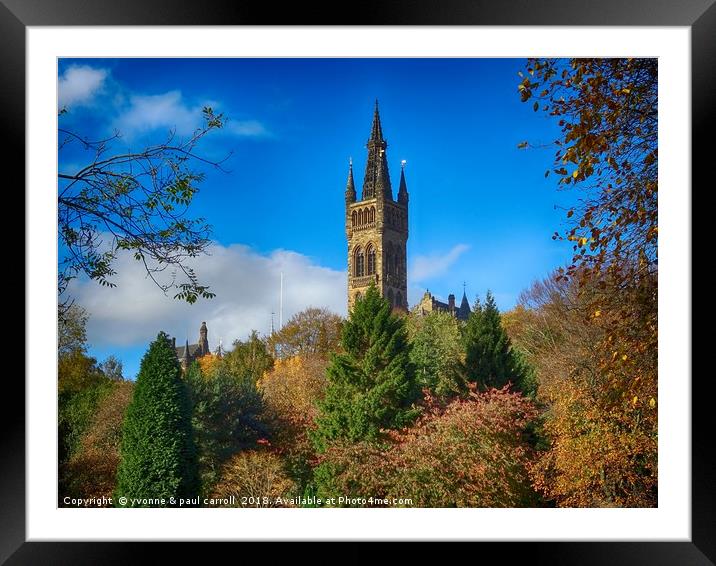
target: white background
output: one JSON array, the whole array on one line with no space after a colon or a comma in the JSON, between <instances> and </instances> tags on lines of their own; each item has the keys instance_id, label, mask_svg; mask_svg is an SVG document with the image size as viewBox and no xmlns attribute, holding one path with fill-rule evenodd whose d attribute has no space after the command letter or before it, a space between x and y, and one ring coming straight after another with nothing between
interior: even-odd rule
<instances>
[{"instance_id":1,"label":"white background","mask_svg":"<svg viewBox=\"0 0 716 566\"><path fill-rule=\"evenodd\" d=\"M27 540L81 540L148 539L171 540L293 539L461 539L498 540L690 540L690 192L690 28L429 27L331 28L148 27L134 28L110 27L102 28L27 28L27 234L29 299L27 309ZM659 57L659 217L660 292L659 297L659 506L655 509L63 509L57 508L56 328L57 57L278 57L436 57L615 56Z\"/></svg>"}]
</instances>

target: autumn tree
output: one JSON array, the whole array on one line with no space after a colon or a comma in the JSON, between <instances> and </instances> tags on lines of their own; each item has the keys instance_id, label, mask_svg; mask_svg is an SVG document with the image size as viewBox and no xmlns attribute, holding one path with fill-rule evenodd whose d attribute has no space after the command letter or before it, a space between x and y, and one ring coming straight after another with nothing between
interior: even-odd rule
<instances>
[{"instance_id":1,"label":"autumn tree","mask_svg":"<svg viewBox=\"0 0 716 566\"><path fill-rule=\"evenodd\" d=\"M317 446L322 449L335 439L343 439L351 441L377 439L381 430L401 427L411 422L417 413L414 403L419 395L413 365L410 361L410 351L404 318L391 312L390 303L381 296L375 286L371 285L362 299L357 299L349 318L343 326L341 343L343 352L333 355L327 373L329 383L324 397L319 403L318 427L313 436Z\"/></svg>"},{"instance_id":2,"label":"autumn tree","mask_svg":"<svg viewBox=\"0 0 716 566\"><path fill-rule=\"evenodd\" d=\"M428 397L425 411L413 425L404 429L389 432L385 443L381 445L366 443L334 443L322 457L323 461L317 472L319 476L320 495L331 496L335 494L396 500L396 506L426 507L512 507L535 506L539 499L530 484L528 472L534 453L525 437L527 427L536 414L535 405L518 393L504 389L479 392L471 383L471 392L465 398L455 399L445 406Z\"/></svg>"},{"instance_id":3,"label":"autumn tree","mask_svg":"<svg viewBox=\"0 0 716 566\"><path fill-rule=\"evenodd\" d=\"M283 327L268 337L267 342L269 351L279 358L288 358L299 355L303 356L314 355L326 358L339 347L341 334L342 318L324 308L309 307L293 316Z\"/></svg>"},{"instance_id":4,"label":"autumn tree","mask_svg":"<svg viewBox=\"0 0 716 566\"><path fill-rule=\"evenodd\" d=\"M181 377L181 369L170 339L164 332L160 332L142 359L131 402L128 406L122 432L121 459L117 476L116 496L129 498L126 506L146 506L133 502L133 498L164 498L170 506L169 498L184 498L196 496L198 489L195 448L191 423L191 407L186 386Z\"/></svg>"},{"instance_id":5,"label":"autumn tree","mask_svg":"<svg viewBox=\"0 0 716 566\"><path fill-rule=\"evenodd\" d=\"M98 400L85 429L78 441L76 449L69 458L67 462L60 465L59 474L60 481L59 496L59 504L64 506L64 496L68 496L85 499L104 497L110 498L116 487L116 476L120 458L120 448L124 415L132 396L134 381L122 381L111 384L106 394Z\"/></svg>"},{"instance_id":6,"label":"autumn tree","mask_svg":"<svg viewBox=\"0 0 716 566\"><path fill-rule=\"evenodd\" d=\"M87 354L86 331L88 313L75 303L67 310L67 316L58 321L58 379L57 383L58 401L58 447L59 465L63 466L79 446L80 439L87 429L97 405L110 390L110 382L95 359Z\"/></svg>"},{"instance_id":7,"label":"autumn tree","mask_svg":"<svg viewBox=\"0 0 716 566\"><path fill-rule=\"evenodd\" d=\"M632 350L629 343L613 333L619 322L615 313L603 313L596 317L588 315L591 310L591 292L602 293L597 283L581 287L577 282L552 277L536 283L520 296L520 307L510 328L515 342L522 348L536 372L538 382L537 401L545 407L542 432L546 436L547 446L531 470L535 487L546 497L560 506L573 507L617 506L636 507L656 506L657 500L657 453L658 447L656 357L647 351Z\"/></svg>"},{"instance_id":8,"label":"autumn tree","mask_svg":"<svg viewBox=\"0 0 716 566\"><path fill-rule=\"evenodd\" d=\"M89 315L85 309L75 303L69 306L64 309L64 316L58 316L58 356L62 357L77 351L85 353L87 346L86 327L89 317Z\"/></svg>"},{"instance_id":9,"label":"autumn tree","mask_svg":"<svg viewBox=\"0 0 716 566\"><path fill-rule=\"evenodd\" d=\"M465 369L468 380L477 384L483 388L495 387L500 388L510 382L514 385L521 380L520 372L521 367L512 349L510 340L503 327L499 310L494 300L492 293L488 291L484 305L477 300L464 329L465 359Z\"/></svg>"},{"instance_id":10,"label":"autumn tree","mask_svg":"<svg viewBox=\"0 0 716 566\"><path fill-rule=\"evenodd\" d=\"M309 438L309 432L315 429L315 421L318 416L318 402L323 399L328 382L326 375L327 362L323 357L316 355L305 355L277 360L271 370L267 371L259 382L259 388L263 397L266 413L271 425L271 443L274 450L285 458L286 467L302 489L310 481L311 470L310 463L315 453L315 449Z\"/></svg>"},{"instance_id":11,"label":"autumn tree","mask_svg":"<svg viewBox=\"0 0 716 566\"><path fill-rule=\"evenodd\" d=\"M543 357L541 363L566 365L562 368L538 368L539 389L551 404L555 448L547 454L553 459L538 476L542 488L563 505L654 505L656 500L656 431L658 324L658 198L658 63L656 59L601 59L541 60L530 60L519 88L523 101L533 101L535 111L541 108L556 120L562 132L554 142L556 152L550 173L556 174L558 187L579 191L578 203L566 210L566 230L555 232L553 238L572 242L574 254L571 263L555 275L564 288L545 282L530 291L541 310L559 307L569 315L564 319L579 330L580 348L556 352L551 363ZM587 472L569 466L568 451L577 450L571 464L583 463ZM606 452L612 455L608 462L602 457Z\"/></svg>"},{"instance_id":12,"label":"autumn tree","mask_svg":"<svg viewBox=\"0 0 716 566\"><path fill-rule=\"evenodd\" d=\"M437 397L443 399L462 394L467 392L464 370L464 352L458 320L449 313L433 312L423 316L409 316L406 321L410 345L410 360L415 365L416 379L419 386L428 389Z\"/></svg>"},{"instance_id":13,"label":"autumn tree","mask_svg":"<svg viewBox=\"0 0 716 566\"><path fill-rule=\"evenodd\" d=\"M255 384L261 378L264 373L272 367L273 363L273 359L269 353L265 341L261 339L256 331L252 331L248 339L244 341L236 340L233 343L233 349L224 356L224 362L229 372L236 376L250 375Z\"/></svg>"},{"instance_id":14,"label":"autumn tree","mask_svg":"<svg viewBox=\"0 0 716 566\"><path fill-rule=\"evenodd\" d=\"M558 121L562 135L555 141L556 151L552 173L557 174L559 187L581 189L580 204L567 210L568 230L563 233L556 232L555 237L574 241L575 256L565 275L585 279L595 274L600 279L607 273L619 283L633 282L643 274L653 272L657 266L658 118L658 59L585 59L567 60L528 60L527 75L519 85L522 101L534 101L535 110L540 108Z\"/></svg>"},{"instance_id":15,"label":"autumn tree","mask_svg":"<svg viewBox=\"0 0 716 566\"><path fill-rule=\"evenodd\" d=\"M566 211L567 230L554 233L554 238L571 241L574 253L571 264L558 272L557 277L575 279L580 289L588 286L589 290L580 301L587 316L607 316L613 323L612 339L623 341L630 350L656 356L658 319L658 63L657 59L611 58L612 59L528 60L527 74L519 86L523 101L534 101L535 109L541 108L558 122L562 134L553 142L556 149L552 171L558 178L558 187L580 191L578 203ZM648 366L653 365L653 360L643 362Z\"/></svg>"},{"instance_id":16,"label":"autumn tree","mask_svg":"<svg viewBox=\"0 0 716 566\"><path fill-rule=\"evenodd\" d=\"M202 284L187 261L204 252L209 244L210 226L201 218L189 218L188 211L204 177L199 166L220 167L220 162L208 160L197 152L199 143L206 134L223 126L223 116L206 106L203 110L203 125L186 138L180 138L172 131L163 142L137 150L119 148L120 132L103 140L90 140L75 131L60 126L58 130L59 139L60 169L58 173L58 229L60 246L59 273L60 317L73 302L66 294L69 281L81 274L105 286L113 287L117 255L127 251L143 266L150 279L165 293L174 288L174 297L193 303L200 297L208 298L213 296L208 286ZM70 160L61 158L72 147L88 153L85 164L65 169L77 161L77 155ZM63 108L60 112L60 123L65 112Z\"/></svg>"},{"instance_id":17,"label":"autumn tree","mask_svg":"<svg viewBox=\"0 0 716 566\"><path fill-rule=\"evenodd\" d=\"M289 507L286 501L295 495L295 484L285 471L281 458L275 454L265 450L249 450L235 455L223 465L221 472L221 479L214 488L209 497L210 506L225 507Z\"/></svg>"}]
</instances>

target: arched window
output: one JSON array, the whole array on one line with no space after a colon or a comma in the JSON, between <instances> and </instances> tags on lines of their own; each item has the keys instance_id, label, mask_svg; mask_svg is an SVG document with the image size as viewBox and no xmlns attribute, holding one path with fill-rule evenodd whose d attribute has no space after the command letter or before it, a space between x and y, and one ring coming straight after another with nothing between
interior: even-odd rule
<instances>
[{"instance_id":1,"label":"arched window","mask_svg":"<svg viewBox=\"0 0 716 566\"><path fill-rule=\"evenodd\" d=\"M392 289L389 289L387 296L389 302L391 306L394 306L394 297Z\"/></svg>"},{"instance_id":2,"label":"arched window","mask_svg":"<svg viewBox=\"0 0 716 566\"><path fill-rule=\"evenodd\" d=\"M400 292L398 292L396 296L396 306L403 307L402 293Z\"/></svg>"},{"instance_id":3,"label":"arched window","mask_svg":"<svg viewBox=\"0 0 716 566\"><path fill-rule=\"evenodd\" d=\"M375 207L371 207L370 212L370 221L371 223L375 222Z\"/></svg>"},{"instance_id":4,"label":"arched window","mask_svg":"<svg viewBox=\"0 0 716 566\"><path fill-rule=\"evenodd\" d=\"M357 222L357 212L354 210L351 217L352 219L352 226L355 227Z\"/></svg>"},{"instance_id":5,"label":"arched window","mask_svg":"<svg viewBox=\"0 0 716 566\"><path fill-rule=\"evenodd\" d=\"M364 214L365 222L366 224L370 223L370 212L368 208L366 207L364 210Z\"/></svg>"},{"instance_id":6,"label":"arched window","mask_svg":"<svg viewBox=\"0 0 716 566\"><path fill-rule=\"evenodd\" d=\"M362 299L362 293L360 291L355 294L355 301L358 301Z\"/></svg>"},{"instance_id":7,"label":"arched window","mask_svg":"<svg viewBox=\"0 0 716 566\"><path fill-rule=\"evenodd\" d=\"M374 275L376 268L376 253L375 249L372 244L369 244L367 248L366 254L367 258L367 275Z\"/></svg>"},{"instance_id":8,"label":"arched window","mask_svg":"<svg viewBox=\"0 0 716 566\"><path fill-rule=\"evenodd\" d=\"M358 224L359 226L363 225L364 220L363 219L363 213L362 209L358 211Z\"/></svg>"},{"instance_id":9,"label":"arched window","mask_svg":"<svg viewBox=\"0 0 716 566\"><path fill-rule=\"evenodd\" d=\"M354 252L354 277L360 277L364 276L365 272L365 258L362 249L359 247L357 247Z\"/></svg>"}]
</instances>

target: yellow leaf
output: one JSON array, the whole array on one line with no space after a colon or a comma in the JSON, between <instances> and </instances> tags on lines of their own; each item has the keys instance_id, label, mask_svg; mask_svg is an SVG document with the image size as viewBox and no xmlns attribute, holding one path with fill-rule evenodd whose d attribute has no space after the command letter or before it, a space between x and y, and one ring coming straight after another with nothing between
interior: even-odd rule
<instances>
[{"instance_id":1,"label":"yellow leaf","mask_svg":"<svg viewBox=\"0 0 716 566\"><path fill-rule=\"evenodd\" d=\"M622 360L625 361L627 360L627 356L625 353L622 357Z\"/></svg>"},{"instance_id":2,"label":"yellow leaf","mask_svg":"<svg viewBox=\"0 0 716 566\"><path fill-rule=\"evenodd\" d=\"M599 317L601 315L601 311L600 310L596 310L594 313L594 317Z\"/></svg>"},{"instance_id":3,"label":"yellow leaf","mask_svg":"<svg viewBox=\"0 0 716 566\"><path fill-rule=\"evenodd\" d=\"M654 408L656 404L656 402L654 398L650 398L649 405L651 408Z\"/></svg>"},{"instance_id":4,"label":"yellow leaf","mask_svg":"<svg viewBox=\"0 0 716 566\"><path fill-rule=\"evenodd\" d=\"M638 401L638 397L636 396L634 396L632 400L632 405L634 406L636 405Z\"/></svg>"},{"instance_id":5,"label":"yellow leaf","mask_svg":"<svg viewBox=\"0 0 716 566\"><path fill-rule=\"evenodd\" d=\"M578 174L579 174L579 170L577 169L573 172L572 176L575 178L577 178Z\"/></svg>"}]
</instances>

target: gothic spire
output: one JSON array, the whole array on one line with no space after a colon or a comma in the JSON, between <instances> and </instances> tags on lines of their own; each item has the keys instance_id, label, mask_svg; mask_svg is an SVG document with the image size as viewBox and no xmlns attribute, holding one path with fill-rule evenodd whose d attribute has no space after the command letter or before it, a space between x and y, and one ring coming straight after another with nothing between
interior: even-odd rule
<instances>
[{"instance_id":1,"label":"gothic spire","mask_svg":"<svg viewBox=\"0 0 716 566\"><path fill-rule=\"evenodd\" d=\"M387 164L387 159L386 150L388 145L383 136L378 107L377 99L373 119L370 138L367 143L368 155L364 179L362 197L363 200L378 197L392 200L392 191Z\"/></svg>"},{"instance_id":2,"label":"gothic spire","mask_svg":"<svg viewBox=\"0 0 716 566\"><path fill-rule=\"evenodd\" d=\"M464 290L462 300L460 305L459 310L460 315L466 319L470 315L471 309L468 300L466 296L466 283L463 284Z\"/></svg>"},{"instance_id":3,"label":"gothic spire","mask_svg":"<svg viewBox=\"0 0 716 566\"><path fill-rule=\"evenodd\" d=\"M401 163L401 175L399 188L398 195L398 202L407 205L408 203L408 195L407 186L404 173L406 162L404 159Z\"/></svg>"},{"instance_id":4,"label":"gothic spire","mask_svg":"<svg viewBox=\"0 0 716 566\"><path fill-rule=\"evenodd\" d=\"M378 102L377 97L375 101L375 106L372 126L370 140L368 141L379 142L383 141L382 129L380 120Z\"/></svg>"},{"instance_id":5,"label":"gothic spire","mask_svg":"<svg viewBox=\"0 0 716 566\"><path fill-rule=\"evenodd\" d=\"M352 203L356 201L356 194L353 174L353 170L352 157L349 161L349 170L347 183L346 188L346 202Z\"/></svg>"},{"instance_id":6,"label":"gothic spire","mask_svg":"<svg viewBox=\"0 0 716 566\"><path fill-rule=\"evenodd\" d=\"M188 367L190 360L189 348L188 337L186 340L183 358L183 363L184 367Z\"/></svg>"}]
</instances>

